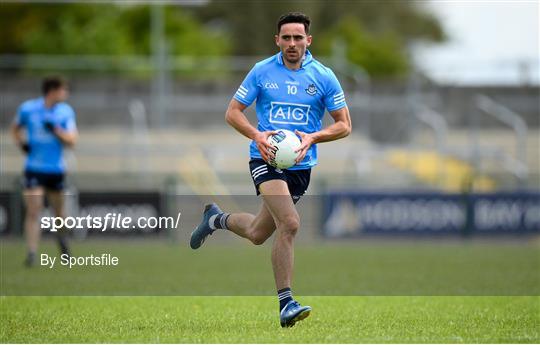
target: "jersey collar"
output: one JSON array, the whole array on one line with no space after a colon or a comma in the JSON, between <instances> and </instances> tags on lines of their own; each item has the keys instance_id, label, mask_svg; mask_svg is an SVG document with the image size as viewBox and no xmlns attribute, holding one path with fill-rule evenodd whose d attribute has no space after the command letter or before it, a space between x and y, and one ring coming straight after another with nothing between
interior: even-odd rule
<instances>
[{"instance_id":1,"label":"jersey collar","mask_svg":"<svg viewBox=\"0 0 540 345\"><path fill-rule=\"evenodd\" d=\"M55 104L50 108L49 108L46 106L45 97L44 98L43 96L39 98L39 103L41 107L47 110L51 110L55 108L57 104Z\"/></svg>"},{"instance_id":2,"label":"jersey collar","mask_svg":"<svg viewBox=\"0 0 540 345\"><path fill-rule=\"evenodd\" d=\"M300 69L302 69L306 66L313 61L313 57L310 51L306 49L305 55L304 55L302 63ZM277 55L276 53L276 60L278 64L283 65L284 65L283 58L281 50Z\"/></svg>"}]
</instances>

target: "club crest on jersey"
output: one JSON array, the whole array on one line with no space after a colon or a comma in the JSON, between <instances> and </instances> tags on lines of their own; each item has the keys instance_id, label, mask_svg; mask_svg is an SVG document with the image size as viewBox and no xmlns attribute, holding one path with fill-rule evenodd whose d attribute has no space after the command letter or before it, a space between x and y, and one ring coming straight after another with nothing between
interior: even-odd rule
<instances>
[{"instance_id":1,"label":"club crest on jersey","mask_svg":"<svg viewBox=\"0 0 540 345\"><path fill-rule=\"evenodd\" d=\"M314 96L317 92L318 91L315 85L316 84L310 84L306 90L305 88L306 93L311 96Z\"/></svg>"},{"instance_id":2,"label":"club crest on jersey","mask_svg":"<svg viewBox=\"0 0 540 345\"><path fill-rule=\"evenodd\" d=\"M309 105L292 103L280 102L271 102L271 107L269 115L269 123L285 124L304 125L308 124L308 118L310 107Z\"/></svg>"}]
</instances>

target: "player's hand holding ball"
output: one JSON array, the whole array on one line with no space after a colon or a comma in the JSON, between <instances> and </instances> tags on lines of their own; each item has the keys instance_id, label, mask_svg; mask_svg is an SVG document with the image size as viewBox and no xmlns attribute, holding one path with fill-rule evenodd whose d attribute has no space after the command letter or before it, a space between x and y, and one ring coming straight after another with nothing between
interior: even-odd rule
<instances>
[{"instance_id":1,"label":"player's hand holding ball","mask_svg":"<svg viewBox=\"0 0 540 345\"><path fill-rule=\"evenodd\" d=\"M291 131L287 130L278 130L276 134L268 137L268 143L274 147L273 156L268 162L271 165L280 169L287 169L295 165L299 161L297 160L298 154L298 150L301 146L300 138Z\"/></svg>"},{"instance_id":2,"label":"player's hand holding ball","mask_svg":"<svg viewBox=\"0 0 540 345\"><path fill-rule=\"evenodd\" d=\"M307 152L312 145L313 145L314 141L312 137L309 133L302 132L297 130L295 130L295 134L301 137L301 144L296 151L298 155L296 159L296 164L302 161L307 153Z\"/></svg>"},{"instance_id":3,"label":"player's hand holding ball","mask_svg":"<svg viewBox=\"0 0 540 345\"><path fill-rule=\"evenodd\" d=\"M265 131L263 132L259 132L254 139L256 143L258 149L263 159L268 163L274 156L275 148L269 143L268 138L277 133L277 131Z\"/></svg>"}]
</instances>

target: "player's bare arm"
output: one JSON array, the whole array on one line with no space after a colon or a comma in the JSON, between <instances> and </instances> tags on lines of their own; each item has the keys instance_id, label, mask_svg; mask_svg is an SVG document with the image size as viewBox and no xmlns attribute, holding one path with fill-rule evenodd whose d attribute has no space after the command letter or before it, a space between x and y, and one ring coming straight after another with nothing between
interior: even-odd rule
<instances>
[{"instance_id":1,"label":"player's bare arm","mask_svg":"<svg viewBox=\"0 0 540 345\"><path fill-rule=\"evenodd\" d=\"M343 107L343 108L330 112L330 114L334 120L333 124L319 131L312 133L307 133L296 130L295 133L301 137L301 145L297 150L299 154L296 160L297 163L301 162L304 158L310 147L314 144L332 141L346 137L351 133L352 125L348 107Z\"/></svg>"},{"instance_id":2,"label":"player's bare arm","mask_svg":"<svg viewBox=\"0 0 540 345\"><path fill-rule=\"evenodd\" d=\"M268 137L276 133L276 131L267 131L261 132L251 125L249 121L243 112L247 107L239 101L232 99L225 114L226 122L247 138L255 141L258 149L262 157L265 161L269 161L272 157L271 149L274 149L268 142Z\"/></svg>"},{"instance_id":3,"label":"player's bare arm","mask_svg":"<svg viewBox=\"0 0 540 345\"><path fill-rule=\"evenodd\" d=\"M27 151L23 148L28 144L25 141L23 131L23 127L20 126L16 124L12 124L10 128L10 131L13 139L16 145L22 149L23 151Z\"/></svg>"},{"instance_id":4,"label":"player's bare arm","mask_svg":"<svg viewBox=\"0 0 540 345\"><path fill-rule=\"evenodd\" d=\"M70 131L66 131L61 128L57 126L56 128L55 126L54 131L53 131L56 136L62 143L64 145L68 147L72 147L76 144L78 137L78 131L74 130Z\"/></svg>"}]
</instances>

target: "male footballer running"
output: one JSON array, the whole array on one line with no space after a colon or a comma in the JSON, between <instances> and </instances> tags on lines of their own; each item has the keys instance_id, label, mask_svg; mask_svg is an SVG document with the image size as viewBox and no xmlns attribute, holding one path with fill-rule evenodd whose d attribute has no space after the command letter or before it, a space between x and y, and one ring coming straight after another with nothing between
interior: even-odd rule
<instances>
[{"instance_id":1,"label":"male footballer running","mask_svg":"<svg viewBox=\"0 0 540 345\"><path fill-rule=\"evenodd\" d=\"M312 38L309 33L311 19L303 13L288 13L279 18L275 42L281 52L256 64L237 90L226 111L226 122L251 140L249 166L257 195L261 195L263 203L257 215L246 213L225 213L215 204L206 205L201 223L191 235L190 247L198 249L208 236L218 229L225 229L250 240L255 245L261 245L275 232L271 258L279 304L281 327L290 327L310 314L311 307L301 305L293 299L291 285L294 257L294 238L300 227L300 218L295 206L309 186L311 169L318 161L316 144L335 140L348 136L351 131L351 121L343 91L334 73L315 59L309 51ZM295 166L285 170L276 168L267 163L273 158L272 147L266 140L280 129L293 130L301 139ZM251 125L243 111L256 100L257 128ZM332 125L322 129L322 120L326 108L334 120Z\"/></svg>"},{"instance_id":2,"label":"male footballer running","mask_svg":"<svg viewBox=\"0 0 540 345\"><path fill-rule=\"evenodd\" d=\"M64 191L65 165L63 157L63 149L74 145L78 136L75 119L75 113L71 106L64 102L68 99L68 91L66 81L58 77L48 77L43 81L42 86L43 97L28 100L21 104L12 125L11 130L15 142L26 155L26 159L24 171L24 195L26 210L24 229L28 251L25 263L28 267L34 264L41 232L38 223L45 193L56 217L64 217ZM62 254L70 255L64 230L57 233L57 238Z\"/></svg>"}]
</instances>

